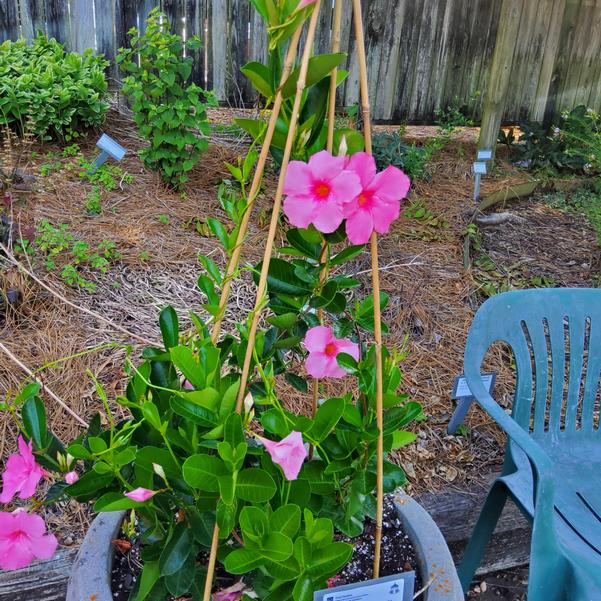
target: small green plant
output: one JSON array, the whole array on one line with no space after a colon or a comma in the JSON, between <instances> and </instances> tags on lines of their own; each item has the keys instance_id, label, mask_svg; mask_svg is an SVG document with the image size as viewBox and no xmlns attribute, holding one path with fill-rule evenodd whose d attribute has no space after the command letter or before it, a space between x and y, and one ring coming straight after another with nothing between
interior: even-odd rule
<instances>
[{"instance_id":1,"label":"small green plant","mask_svg":"<svg viewBox=\"0 0 601 601\"><path fill-rule=\"evenodd\" d=\"M134 179L132 175L127 173L118 165L106 162L96 169L93 169L93 163L83 157L79 157L76 163L80 169L79 176L83 179L99 186L107 191L111 191L119 187L124 183L129 184L133 183Z\"/></svg>"},{"instance_id":2,"label":"small green plant","mask_svg":"<svg viewBox=\"0 0 601 601\"><path fill-rule=\"evenodd\" d=\"M144 263L145 262L146 262L150 259L150 255L149 251L141 251L139 254L139 260Z\"/></svg>"},{"instance_id":3,"label":"small green plant","mask_svg":"<svg viewBox=\"0 0 601 601\"><path fill-rule=\"evenodd\" d=\"M601 246L601 193L591 189L581 188L569 195L561 192L550 193L545 196L545 200L548 205L561 211L579 214L584 216L591 224L597 234L597 241Z\"/></svg>"},{"instance_id":4,"label":"small green plant","mask_svg":"<svg viewBox=\"0 0 601 601\"><path fill-rule=\"evenodd\" d=\"M89 49L80 54L72 52L66 53L62 45L54 39L49 39L41 33L30 44L22 39L15 42L8 40L0 45L0 125L5 125L22 134L24 130L24 124L29 120L32 133L46 140L57 138L69 141L80 134L81 129L100 126L103 122L108 108L107 96L108 90L104 70L108 63L100 56L95 56L93 50Z\"/></svg>"},{"instance_id":5,"label":"small green plant","mask_svg":"<svg viewBox=\"0 0 601 601\"><path fill-rule=\"evenodd\" d=\"M98 186L94 186L91 192L87 194L85 202L85 206L86 212L90 215L98 215L102 213L101 196L100 190Z\"/></svg>"},{"instance_id":6,"label":"small green plant","mask_svg":"<svg viewBox=\"0 0 601 601\"><path fill-rule=\"evenodd\" d=\"M480 97L480 92L476 91L470 98L467 104L461 105L459 100L456 96L452 102L443 109L437 109L434 111L436 119L435 122L440 128L446 132L451 133L458 127L474 126L474 120L467 115L470 112L470 107L476 104Z\"/></svg>"},{"instance_id":7,"label":"small green plant","mask_svg":"<svg viewBox=\"0 0 601 601\"><path fill-rule=\"evenodd\" d=\"M165 225L169 225L170 221L170 219L168 215L164 214L159 214L157 217L157 218L161 223Z\"/></svg>"},{"instance_id":8,"label":"small green plant","mask_svg":"<svg viewBox=\"0 0 601 601\"><path fill-rule=\"evenodd\" d=\"M74 143L74 144L64 147L63 150L62 154L63 158L65 158L74 157L78 155L80 151L80 148L78 144Z\"/></svg>"},{"instance_id":9,"label":"small green plant","mask_svg":"<svg viewBox=\"0 0 601 601\"><path fill-rule=\"evenodd\" d=\"M154 8L147 18L145 31L142 35L134 28L130 30L130 47L119 50L118 59L121 70L128 74L123 80L123 93L130 98L135 121L141 135L151 143L139 153L147 168L160 172L164 181L177 189L188 180L188 174L209 146L205 137L211 132L206 113L206 107L215 104L212 96L193 83L188 83L192 68L193 59L188 54L200 47L200 39L194 35L184 42L180 36L172 34L165 14Z\"/></svg>"},{"instance_id":10,"label":"small green plant","mask_svg":"<svg viewBox=\"0 0 601 601\"><path fill-rule=\"evenodd\" d=\"M51 174L60 171L62 168L62 164L60 160L55 160L43 163L40 167L40 177L46 177Z\"/></svg>"},{"instance_id":11,"label":"small green plant","mask_svg":"<svg viewBox=\"0 0 601 601\"><path fill-rule=\"evenodd\" d=\"M427 140L423 145L409 144L403 142L402 138L404 131L400 129L396 132L383 132L373 135L373 154L379 169L383 169L390 165L396 166L402 170L412 179L429 179L428 165L434 154L443 148L446 142L446 136L438 136Z\"/></svg>"}]
</instances>

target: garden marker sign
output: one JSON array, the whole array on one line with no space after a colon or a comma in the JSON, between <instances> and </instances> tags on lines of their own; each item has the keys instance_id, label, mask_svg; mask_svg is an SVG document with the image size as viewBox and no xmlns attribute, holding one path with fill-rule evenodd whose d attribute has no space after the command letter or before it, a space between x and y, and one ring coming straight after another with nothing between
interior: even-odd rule
<instances>
[{"instance_id":1,"label":"garden marker sign","mask_svg":"<svg viewBox=\"0 0 601 601\"><path fill-rule=\"evenodd\" d=\"M404 573L373 580L337 587L332 588L314 593L314 601L410 601L413 599L415 583L415 572L404 572Z\"/></svg>"},{"instance_id":2,"label":"garden marker sign","mask_svg":"<svg viewBox=\"0 0 601 601\"><path fill-rule=\"evenodd\" d=\"M89 172L90 175L96 172L97 169L110 157L117 161L120 161L126 153L126 149L124 148L114 140L106 134L103 134L97 142L96 145L101 151L100 155L95 160Z\"/></svg>"},{"instance_id":3,"label":"garden marker sign","mask_svg":"<svg viewBox=\"0 0 601 601\"><path fill-rule=\"evenodd\" d=\"M479 199L480 195L481 176L487 174L487 165L486 161L492 160L492 150L479 150L477 154L477 161L473 163L474 181L474 195L473 197L476 204Z\"/></svg>"},{"instance_id":4,"label":"garden marker sign","mask_svg":"<svg viewBox=\"0 0 601 601\"><path fill-rule=\"evenodd\" d=\"M457 406L449 423L447 431L450 434L455 434L458 428L463 422L464 418L474 399L465 377L463 374L455 377L451 398L458 401ZM482 381L490 395L495 385L496 375L494 372L482 374Z\"/></svg>"}]
</instances>

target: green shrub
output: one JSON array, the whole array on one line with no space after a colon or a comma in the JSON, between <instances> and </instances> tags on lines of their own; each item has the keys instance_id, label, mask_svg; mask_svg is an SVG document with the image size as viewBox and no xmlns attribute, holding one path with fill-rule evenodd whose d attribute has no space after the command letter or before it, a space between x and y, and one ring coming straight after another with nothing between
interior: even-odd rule
<instances>
[{"instance_id":1,"label":"green shrub","mask_svg":"<svg viewBox=\"0 0 601 601\"><path fill-rule=\"evenodd\" d=\"M31 133L46 140L53 138L72 140L82 129L98 126L103 123L108 109L107 96L108 87L103 69L109 64L100 56L95 56L90 48L82 54L66 53L62 45L55 40L40 34L29 44L23 40L14 42L6 41L0 45L0 124L8 126L22 134L26 127Z\"/></svg>"},{"instance_id":2,"label":"green shrub","mask_svg":"<svg viewBox=\"0 0 601 601\"><path fill-rule=\"evenodd\" d=\"M170 33L166 16L157 9L153 9L148 16L146 30L142 36L136 28L130 30L130 48L119 50L118 61L123 71L130 74L123 81L123 92L130 98L135 120L141 135L151 143L141 151L140 156L148 168L159 172L165 182L177 188L188 180L188 172L194 167L208 147L208 141L197 134L209 135L210 128L206 113L206 107L214 104L213 97L194 83L187 83L191 74L193 59L189 56L184 56L184 48L189 53L201 47L198 36L194 36L184 42L180 36Z\"/></svg>"},{"instance_id":3,"label":"green shrub","mask_svg":"<svg viewBox=\"0 0 601 601\"><path fill-rule=\"evenodd\" d=\"M412 179L416 178L421 179L428 178L428 164L431 160L433 155L444 146L445 141L443 137L430 138L421 146L405 143L402 139L402 130L394 132L386 132L378 133L373 136L373 153L378 169L382 170L391 165L398 167Z\"/></svg>"}]
</instances>

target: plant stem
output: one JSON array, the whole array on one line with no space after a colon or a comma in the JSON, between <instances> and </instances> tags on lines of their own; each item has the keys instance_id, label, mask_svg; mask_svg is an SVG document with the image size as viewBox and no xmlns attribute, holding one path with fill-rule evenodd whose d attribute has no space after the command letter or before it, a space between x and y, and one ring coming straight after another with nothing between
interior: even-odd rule
<instances>
[{"instance_id":1,"label":"plant stem","mask_svg":"<svg viewBox=\"0 0 601 601\"><path fill-rule=\"evenodd\" d=\"M282 200L287 167L290 160L303 94L305 88L309 59L311 55L321 0L316 0L308 29L306 43L301 62L297 84L297 89L290 121L277 189L274 201L270 225L264 255L260 278L258 282L254 313L251 322L241 379L241 384L238 394L236 410L240 411L244 398L258 323L261 313L260 308L266 293L267 280L273 247L276 234Z\"/></svg>"},{"instance_id":2,"label":"plant stem","mask_svg":"<svg viewBox=\"0 0 601 601\"><path fill-rule=\"evenodd\" d=\"M377 238L375 230L371 236L371 270L374 306L374 328L376 371L376 419L378 430L377 453L377 501L374 558L374 578L379 578L382 530L383 502L383 387L381 314ZM371 122L366 59L361 0L353 0L353 13L360 77L359 77L364 128L365 148L367 153L372 154Z\"/></svg>"},{"instance_id":3,"label":"plant stem","mask_svg":"<svg viewBox=\"0 0 601 601\"><path fill-rule=\"evenodd\" d=\"M283 99L281 89L290 74L296 58L298 44L302 30L302 23L293 34L287 53L278 90L275 97L270 118L249 193L247 205L239 227L235 245L224 276L218 315L212 329L211 338L215 344L220 335L223 318L230 293L232 277L238 268L241 252L248 228L253 206L259 192L266 163L277 120L279 116Z\"/></svg>"}]
</instances>

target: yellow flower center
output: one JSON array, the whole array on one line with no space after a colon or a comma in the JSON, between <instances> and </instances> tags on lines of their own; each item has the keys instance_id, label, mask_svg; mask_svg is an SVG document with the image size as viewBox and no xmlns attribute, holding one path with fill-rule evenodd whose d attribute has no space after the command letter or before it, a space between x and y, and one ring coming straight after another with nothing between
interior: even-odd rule
<instances>
[{"instance_id":1,"label":"yellow flower center","mask_svg":"<svg viewBox=\"0 0 601 601\"><path fill-rule=\"evenodd\" d=\"M368 199L368 197L363 193L361 193L358 198L357 203L358 201L359 206L363 206L367 203Z\"/></svg>"}]
</instances>

